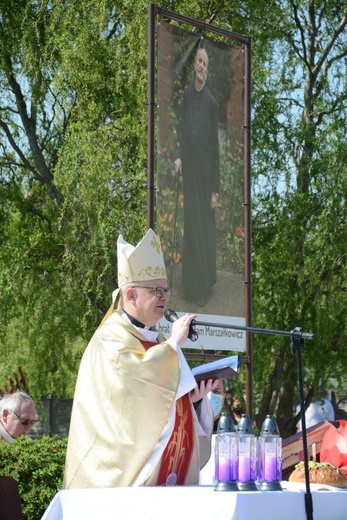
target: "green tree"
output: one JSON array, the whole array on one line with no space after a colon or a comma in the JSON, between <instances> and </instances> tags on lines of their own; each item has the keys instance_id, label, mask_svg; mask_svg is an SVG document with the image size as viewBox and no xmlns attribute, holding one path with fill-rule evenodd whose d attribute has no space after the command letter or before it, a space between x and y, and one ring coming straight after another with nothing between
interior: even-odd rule
<instances>
[{"instance_id":1,"label":"green tree","mask_svg":"<svg viewBox=\"0 0 347 520\"><path fill-rule=\"evenodd\" d=\"M346 70L347 42L346 35L347 13L340 2L288 1L281 12L275 1L271 25L267 28L270 40L265 44L266 52L256 63L254 70L253 159L254 186L253 221L254 278L253 283L253 317L256 325L283 330L290 330L297 326L315 333L315 341L304 344L303 359L307 380L316 387L335 377L337 381L345 379L346 356L345 352L346 330L344 316L346 312L346 272L345 265L346 235L343 222L346 188ZM259 393L259 423L263 420L265 414L276 411L281 431L286 435L294 432L293 405L297 383L296 356L291 353L288 341L272 337L254 338L254 375L257 390L265 383L265 392Z\"/></svg>"},{"instance_id":2,"label":"green tree","mask_svg":"<svg viewBox=\"0 0 347 520\"><path fill-rule=\"evenodd\" d=\"M1 301L0 334L3 378L14 370L13 363L21 363L26 372L31 391L38 396L50 390L62 396L72 394L81 351L110 303L110 294L116 283L116 242L119 232L125 231L130 240L142 234L146 223L146 46L137 44L129 20L135 23L142 17L137 34L146 33L146 21L143 8L139 13L131 3L99 2L23 2L2 2L0 8L0 81L3 94L0 107L1 181L0 187L1 229L0 274Z\"/></svg>"}]
</instances>

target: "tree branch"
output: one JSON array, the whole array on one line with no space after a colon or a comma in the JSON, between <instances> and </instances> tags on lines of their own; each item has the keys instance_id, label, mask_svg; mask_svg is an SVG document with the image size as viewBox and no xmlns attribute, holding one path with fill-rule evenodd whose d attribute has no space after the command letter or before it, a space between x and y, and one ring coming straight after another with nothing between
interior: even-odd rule
<instances>
[{"instance_id":1,"label":"tree branch","mask_svg":"<svg viewBox=\"0 0 347 520\"><path fill-rule=\"evenodd\" d=\"M35 170L31 164L27 159L21 149L17 145L15 140L12 135L7 123L0 119L0 125L3 129L10 144L13 150L15 151L22 161L24 167L29 171L34 179L40 182L44 183L44 178Z\"/></svg>"}]
</instances>

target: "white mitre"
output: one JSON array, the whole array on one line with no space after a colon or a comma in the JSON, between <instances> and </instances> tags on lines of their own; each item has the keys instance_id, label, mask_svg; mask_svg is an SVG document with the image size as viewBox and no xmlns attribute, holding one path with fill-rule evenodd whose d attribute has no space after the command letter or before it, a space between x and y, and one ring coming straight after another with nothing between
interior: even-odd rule
<instances>
[{"instance_id":1,"label":"white mitre","mask_svg":"<svg viewBox=\"0 0 347 520\"><path fill-rule=\"evenodd\" d=\"M122 235L119 236L117 243L118 279L118 286L120 287L131 282L146 281L151 281L157 279L167 279L166 271L159 237L155 233L152 229L149 229L144 237L135 247L125 241ZM118 289L112 293L113 303L118 295Z\"/></svg>"}]
</instances>

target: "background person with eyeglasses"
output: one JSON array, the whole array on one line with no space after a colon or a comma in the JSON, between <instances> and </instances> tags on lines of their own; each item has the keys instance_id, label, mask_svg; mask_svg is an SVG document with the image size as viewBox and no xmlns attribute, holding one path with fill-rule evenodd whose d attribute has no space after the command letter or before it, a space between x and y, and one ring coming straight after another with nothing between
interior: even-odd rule
<instances>
[{"instance_id":1,"label":"background person with eyeglasses","mask_svg":"<svg viewBox=\"0 0 347 520\"><path fill-rule=\"evenodd\" d=\"M63 488L85 488L131 486L193 485L199 483L199 470L210 458L213 421L213 412L207 394L215 388L219 380L203 382L198 386L180 348L187 340L190 324L195 314L183 316L173 323L171 337L167 340L156 328L156 323L164 316L171 290L167 287L167 277L159 238L151 228L136 247L129 244L120 236L117 243L118 283L119 289L113 295L114 302L119 298L117 311L112 305L86 349L80 364L74 398L68 441Z\"/></svg>"},{"instance_id":2,"label":"background person with eyeglasses","mask_svg":"<svg viewBox=\"0 0 347 520\"><path fill-rule=\"evenodd\" d=\"M17 392L10 394L5 394L0 400L0 436L1 440L11 443L20 436L27 436L34 425L37 421L37 412L35 404L29 395L23 392Z\"/></svg>"}]
</instances>

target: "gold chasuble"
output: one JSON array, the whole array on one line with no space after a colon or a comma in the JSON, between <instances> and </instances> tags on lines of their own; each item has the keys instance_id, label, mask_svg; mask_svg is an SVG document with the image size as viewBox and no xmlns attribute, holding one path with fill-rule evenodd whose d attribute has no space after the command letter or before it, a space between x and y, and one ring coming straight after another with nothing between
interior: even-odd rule
<instances>
[{"instance_id":1,"label":"gold chasuble","mask_svg":"<svg viewBox=\"0 0 347 520\"><path fill-rule=\"evenodd\" d=\"M213 414L208 402L207 413L198 418L187 394L188 390L179 394L181 386L181 356L169 342L162 338L160 343L145 350L146 338L118 312L113 312L94 334L82 357L76 384L67 449L63 488L83 488L180 484L193 485L199 483L199 470L207 461L210 455L210 445Z\"/></svg>"},{"instance_id":2,"label":"gold chasuble","mask_svg":"<svg viewBox=\"0 0 347 520\"><path fill-rule=\"evenodd\" d=\"M193 453L195 438L194 427L191 404L188 394L186 394L176 401L175 425L169 441L163 453L157 478L156 485L184 485L191 458ZM146 350L157 343L141 342Z\"/></svg>"}]
</instances>

